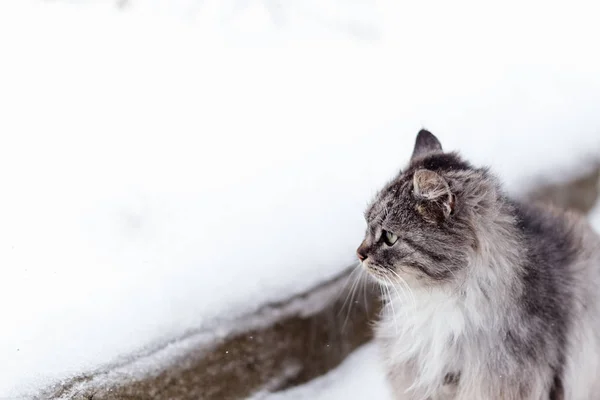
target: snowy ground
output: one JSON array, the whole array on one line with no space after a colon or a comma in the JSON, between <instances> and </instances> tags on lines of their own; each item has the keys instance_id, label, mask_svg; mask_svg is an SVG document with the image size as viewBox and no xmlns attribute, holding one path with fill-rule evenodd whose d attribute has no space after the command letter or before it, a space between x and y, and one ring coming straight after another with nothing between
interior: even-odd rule
<instances>
[{"instance_id":1,"label":"snowy ground","mask_svg":"<svg viewBox=\"0 0 600 400\"><path fill-rule=\"evenodd\" d=\"M583 3L538 8L507 2L499 10L480 10L476 4L394 6L395 2L357 1L346 13L337 11L342 2L308 2L306 8L281 1L284 19L271 18L269 2L204 2L191 13L179 8L165 17L159 13L166 3L133 2L122 12L111 3L39 2L15 0L0 3L0 46L3 62L0 71L0 266L0 310L5 328L0 334L0 397L24 395L63 378L107 364L180 337L191 330L208 329L256 309L268 301L286 298L332 276L354 262L354 251L363 233L362 209L375 190L408 159L416 131L424 126L438 134L447 149L459 149L475 162L493 165L513 193L520 193L535 179L558 180L589 167L600 155L600 63L593 51L600 29ZM374 45L365 46L355 32L365 32ZM354 21L355 30L340 29L341 21ZM477 19L462 11L480 12ZM320 42L303 40L321 36Z\"/></svg>"},{"instance_id":2,"label":"snowy ground","mask_svg":"<svg viewBox=\"0 0 600 400\"><path fill-rule=\"evenodd\" d=\"M378 349L374 343L370 343L361 347L345 360L339 367L325 375L304 385L274 394L262 396L260 394L249 400L299 400L303 399L320 400L362 400L367 399L392 400L391 392L385 377L385 373L379 360Z\"/></svg>"}]
</instances>

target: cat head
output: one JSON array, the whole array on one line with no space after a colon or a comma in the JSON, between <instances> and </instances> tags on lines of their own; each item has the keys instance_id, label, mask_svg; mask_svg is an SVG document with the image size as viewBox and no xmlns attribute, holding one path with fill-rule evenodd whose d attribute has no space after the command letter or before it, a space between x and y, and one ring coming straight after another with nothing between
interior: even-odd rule
<instances>
[{"instance_id":1,"label":"cat head","mask_svg":"<svg viewBox=\"0 0 600 400\"><path fill-rule=\"evenodd\" d=\"M482 230L492 218L499 199L499 187L495 179L486 169L474 167L455 153L445 153L438 139L428 131L422 130L418 133L409 166L390 182L377 194L365 213L367 225L365 239L357 250L357 254L364 268L380 281L387 283L397 282L400 277L409 283L420 285L431 285L454 281L467 266L469 257L477 247Z\"/></svg>"}]
</instances>

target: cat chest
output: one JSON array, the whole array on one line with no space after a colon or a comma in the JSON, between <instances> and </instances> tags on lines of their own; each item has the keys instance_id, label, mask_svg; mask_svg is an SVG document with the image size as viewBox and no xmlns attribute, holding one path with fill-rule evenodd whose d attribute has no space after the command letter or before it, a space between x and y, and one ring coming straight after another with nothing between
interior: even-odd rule
<instances>
[{"instance_id":1,"label":"cat chest","mask_svg":"<svg viewBox=\"0 0 600 400\"><path fill-rule=\"evenodd\" d=\"M436 307L424 307L420 309L408 309L404 307L395 307L393 311L390 304L384 311L384 315L377 329L377 336L384 348L383 355L386 359L386 364L390 366L410 368L410 373L414 378L416 386L423 386L456 385L459 379L462 363L464 359L463 347L465 324L463 315L458 308L447 304Z\"/></svg>"}]
</instances>

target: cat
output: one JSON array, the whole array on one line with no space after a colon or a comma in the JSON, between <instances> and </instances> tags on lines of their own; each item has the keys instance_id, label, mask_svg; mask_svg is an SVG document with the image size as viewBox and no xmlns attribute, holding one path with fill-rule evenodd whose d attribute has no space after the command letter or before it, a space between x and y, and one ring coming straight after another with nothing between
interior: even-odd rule
<instances>
[{"instance_id":1,"label":"cat","mask_svg":"<svg viewBox=\"0 0 600 400\"><path fill-rule=\"evenodd\" d=\"M438 139L428 131L420 130L408 167L386 185L376 196L365 212L367 227L365 238L356 252L360 262L388 296L375 332L395 398L405 400L493 400L584 400L600 398L600 238L580 215L512 199L504 192L498 179L486 168L475 167L458 154L444 152Z\"/></svg>"}]
</instances>

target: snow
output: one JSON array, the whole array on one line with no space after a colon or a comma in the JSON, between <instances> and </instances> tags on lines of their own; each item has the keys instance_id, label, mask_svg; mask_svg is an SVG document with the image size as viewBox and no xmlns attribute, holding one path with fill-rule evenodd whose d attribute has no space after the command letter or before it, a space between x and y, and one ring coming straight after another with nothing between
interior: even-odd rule
<instances>
[{"instance_id":1,"label":"snow","mask_svg":"<svg viewBox=\"0 0 600 400\"><path fill-rule=\"evenodd\" d=\"M268 302L285 299L331 277L355 262L354 251L363 234L362 210L377 188L408 160L415 134L423 125L438 135L447 149L459 149L474 162L492 165L513 193L520 194L536 179L559 180L589 168L600 155L600 62L592 51L599 28L583 3L536 8L508 2L493 12L470 3L403 6L394 2L358 1L346 13L337 11L343 2L281 2L283 19L273 18L266 3L249 1L238 7L236 1L177 2L167 16L161 14L166 3L134 1L121 11L110 3L37 2L16 0L0 2L0 46L3 62L0 71L0 266L0 314L5 327L0 334L0 397L26 395L73 375L116 363L171 342L191 331L208 330L252 312ZM461 11L472 6L483 15L473 19Z\"/></svg>"},{"instance_id":2,"label":"snow","mask_svg":"<svg viewBox=\"0 0 600 400\"><path fill-rule=\"evenodd\" d=\"M380 400L392 400L392 394L382 364L379 359L378 348L374 342L364 345L353 353L339 366L325 375L303 385L277 393L264 395L260 393L248 400L298 400L302 399L325 400L360 400L369 398Z\"/></svg>"},{"instance_id":3,"label":"snow","mask_svg":"<svg viewBox=\"0 0 600 400\"><path fill-rule=\"evenodd\" d=\"M161 346L136 353L134 357L130 357L113 364L106 368L96 370L94 375L89 379L79 382L61 393L60 399L69 400L79 393L91 391L99 387L130 382L140 378L159 375L166 368L182 364L182 356L195 353L225 339L229 335L237 335L250 330L256 330L273 325L276 321L280 321L292 315L302 317L312 315L330 304L332 298L340 296L340 288L348 284L347 279L336 279L329 282L322 283L315 289L306 294L295 298L283 304L266 305L256 313L230 321L221 321L217 329L205 330L196 330L176 338ZM286 367L282 372L268 387L280 387L281 381L296 375L298 371L298 365L293 364Z\"/></svg>"}]
</instances>

